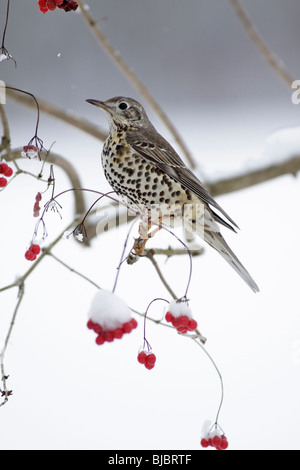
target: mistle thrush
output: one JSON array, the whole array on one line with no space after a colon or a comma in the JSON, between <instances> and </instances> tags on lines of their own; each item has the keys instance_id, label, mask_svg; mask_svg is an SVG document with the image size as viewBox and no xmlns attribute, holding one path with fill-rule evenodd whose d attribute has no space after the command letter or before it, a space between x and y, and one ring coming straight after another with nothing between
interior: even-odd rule
<instances>
[{"instance_id":1,"label":"mistle thrush","mask_svg":"<svg viewBox=\"0 0 300 470\"><path fill-rule=\"evenodd\" d=\"M220 233L219 223L235 232L236 224L210 195L202 183L187 167L173 148L156 130L149 120L145 111L141 104L134 99L122 97L115 97L104 101L89 99L88 102L101 108L108 119L110 128L109 135L104 144L102 154L102 164L106 178L116 193L127 200L127 206L148 214L149 229L152 225L163 226L180 217L191 232L196 232L230 264L254 292L258 292L259 288L250 275L232 251Z\"/></svg>"}]
</instances>

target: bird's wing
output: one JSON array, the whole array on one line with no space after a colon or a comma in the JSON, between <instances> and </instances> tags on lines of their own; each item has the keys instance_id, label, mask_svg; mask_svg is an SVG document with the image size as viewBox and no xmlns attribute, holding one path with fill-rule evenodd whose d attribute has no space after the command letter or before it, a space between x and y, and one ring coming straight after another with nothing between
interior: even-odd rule
<instances>
[{"instance_id":1,"label":"bird's wing","mask_svg":"<svg viewBox=\"0 0 300 470\"><path fill-rule=\"evenodd\" d=\"M126 131L126 140L139 155L147 161L150 162L195 194L205 203L214 207L226 217L229 222L238 228L237 224L230 217L211 196L199 179L189 170L171 145L159 134L154 130L143 129L143 131L137 130ZM233 230L235 230L217 214L212 211L215 218L218 222Z\"/></svg>"}]
</instances>

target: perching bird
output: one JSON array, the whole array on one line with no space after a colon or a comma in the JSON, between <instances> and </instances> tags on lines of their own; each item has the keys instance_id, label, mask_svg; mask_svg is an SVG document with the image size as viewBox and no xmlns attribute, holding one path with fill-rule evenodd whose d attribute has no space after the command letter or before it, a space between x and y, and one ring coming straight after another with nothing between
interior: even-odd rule
<instances>
[{"instance_id":1,"label":"perching bird","mask_svg":"<svg viewBox=\"0 0 300 470\"><path fill-rule=\"evenodd\" d=\"M158 213L160 225L169 223L180 216L189 230L198 234L226 260L236 271L254 292L259 292L258 286L227 244L220 232L218 223L234 231L238 226L210 195L201 182L187 167L173 148L156 130L149 120L147 115L142 105L132 98L116 97L104 101L89 99L85 101L101 108L108 119L110 130L109 135L104 144L102 154L102 164L106 178L117 194L123 198L127 198L127 205L151 214L150 224L158 224Z\"/></svg>"}]
</instances>

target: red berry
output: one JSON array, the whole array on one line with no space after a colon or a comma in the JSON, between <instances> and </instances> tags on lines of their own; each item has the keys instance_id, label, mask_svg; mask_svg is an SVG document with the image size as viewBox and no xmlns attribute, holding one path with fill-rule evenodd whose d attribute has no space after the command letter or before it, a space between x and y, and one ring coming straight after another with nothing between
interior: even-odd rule
<instances>
[{"instance_id":1,"label":"red berry","mask_svg":"<svg viewBox=\"0 0 300 470\"><path fill-rule=\"evenodd\" d=\"M146 363L145 364L146 369L150 370L154 368L154 364L150 364Z\"/></svg>"},{"instance_id":2,"label":"red berry","mask_svg":"<svg viewBox=\"0 0 300 470\"><path fill-rule=\"evenodd\" d=\"M220 447L223 451L224 450L228 448L228 443L227 438L223 435L222 437L221 435L221 440Z\"/></svg>"},{"instance_id":3,"label":"red berry","mask_svg":"<svg viewBox=\"0 0 300 470\"><path fill-rule=\"evenodd\" d=\"M123 328L124 333L130 333L132 330L133 329L130 322L131 321L124 323L122 328Z\"/></svg>"},{"instance_id":4,"label":"red berry","mask_svg":"<svg viewBox=\"0 0 300 470\"><path fill-rule=\"evenodd\" d=\"M30 249L25 252L25 257L27 260L32 261L36 259L36 256Z\"/></svg>"},{"instance_id":5,"label":"red berry","mask_svg":"<svg viewBox=\"0 0 300 470\"><path fill-rule=\"evenodd\" d=\"M219 447L222 441L221 437L220 437L216 435L216 436L213 437L212 442L214 447Z\"/></svg>"},{"instance_id":6,"label":"red berry","mask_svg":"<svg viewBox=\"0 0 300 470\"><path fill-rule=\"evenodd\" d=\"M96 334L101 335L103 331L102 327L100 327L102 326L96 323L93 324L93 329Z\"/></svg>"},{"instance_id":7,"label":"red berry","mask_svg":"<svg viewBox=\"0 0 300 470\"><path fill-rule=\"evenodd\" d=\"M156 357L155 354L151 353L148 356L147 354L146 363L150 365L154 365L156 361Z\"/></svg>"},{"instance_id":8,"label":"red berry","mask_svg":"<svg viewBox=\"0 0 300 470\"><path fill-rule=\"evenodd\" d=\"M166 321L168 322L172 322L173 318L174 319L173 315L169 312L167 312L165 316Z\"/></svg>"},{"instance_id":9,"label":"red berry","mask_svg":"<svg viewBox=\"0 0 300 470\"><path fill-rule=\"evenodd\" d=\"M179 317L180 321L180 326L183 327L188 327L189 322L190 320L188 316L186 315L182 315L184 316Z\"/></svg>"},{"instance_id":10,"label":"red berry","mask_svg":"<svg viewBox=\"0 0 300 470\"><path fill-rule=\"evenodd\" d=\"M7 177L11 177L13 173L13 171L11 167L8 167L4 172L3 170L3 174Z\"/></svg>"},{"instance_id":11,"label":"red berry","mask_svg":"<svg viewBox=\"0 0 300 470\"><path fill-rule=\"evenodd\" d=\"M201 446L205 448L207 448L209 445L209 443L207 439L203 438L201 440Z\"/></svg>"},{"instance_id":12,"label":"red berry","mask_svg":"<svg viewBox=\"0 0 300 470\"><path fill-rule=\"evenodd\" d=\"M194 319L190 319L188 323L188 330L190 331L194 331L197 327L197 323Z\"/></svg>"},{"instance_id":13,"label":"red berry","mask_svg":"<svg viewBox=\"0 0 300 470\"><path fill-rule=\"evenodd\" d=\"M104 337L102 335L98 335L96 339L96 341L95 339L97 345L102 345L105 341Z\"/></svg>"},{"instance_id":14,"label":"red berry","mask_svg":"<svg viewBox=\"0 0 300 470\"><path fill-rule=\"evenodd\" d=\"M36 244L32 244L34 245L31 245L30 250L36 255L38 255L40 252L40 246Z\"/></svg>"},{"instance_id":15,"label":"red berry","mask_svg":"<svg viewBox=\"0 0 300 470\"><path fill-rule=\"evenodd\" d=\"M88 329L93 329L94 328L94 324L92 320L88 320L87 325Z\"/></svg>"},{"instance_id":16,"label":"red berry","mask_svg":"<svg viewBox=\"0 0 300 470\"><path fill-rule=\"evenodd\" d=\"M113 331L105 331L103 335L104 339L104 341L111 342L114 340L114 336L112 332Z\"/></svg>"},{"instance_id":17,"label":"red berry","mask_svg":"<svg viewBox=\"0 0 300 470\"><path fill-rule=\"evenodd\" d=\"M114 338L119 339L121 339L123 335L123 332L122 328L115 328L117 329L113 330L113 334Z\"/></svg>"},{"instance_id":18,"label":"red berry","mask_svg":"<svg viewBox=\"0 0 300 470\"><path fill-rule=\"evenodd\" d=\"M0 173L6 174L5 173L9 168L9 166L4 162L2 163L0 163Z\"/></svg>"},{"instance_id":19,"label":"red berry","mask_svg":"<svg viewBox=\"0 0 300 470\"><path fill-rule=\"evenodd\" d=\"M46 4L48 9L52 11L55 10L56 6L56 5L55 1L51 0L47 0L47 4Z\"/></svg>"},{"instance_id":20,"label":"red berry","mask_svg":"<svg viewBox=\"0 0 300 470\"><path fill-rule=\"evenodd\" d=\"M130 320L130 323L132 327L132 329L135 329L138 325L137 321L133 318Z\"/></svg>"},{"instance_id":21,"label":"red berry","mask_svg":"<svg viewBox=\"0 0 300 470\"><path fill-rule=\"evenodd\" d=\"M180 319L178 316L177 318L173 318L172 323L172 325L176 328L178 328L180 325Z\"/></svg>"},{"instance_id":22,"label":"red berry","mask_svg":"<svg viewBox=\"0 0 300 470\"><path fill-rule=\"evenodd\" d=\"M2 187L2 188L6 186L7 185L7 181L6 178L2 177L0 177L0 187Z\"/></svg>"},{"instance_id":23,"label":"red berry","mask_svg":"<svg viewBox=\"0 0 300 470\"><path fill-rule=\"evenodd\" d=\"M148 370L152 370L150 369L154 368L156 360L156 356L152 353L151 353L147 355L146 354L146 359L145 366Z\"/></svg>"},{"instance_id":24,"label":"red berry","mask_svg":"<svg viewBox=\"0 0 300 470\"><path fill-rule=\"evenodd\" d=\"M183 334L187 333L188 329L186 327L180 326L178 328L177 326L177 331L182 334Z\"/></svg>"},{"instance_id":25,"label":"red berry","mask_svg":"<svg viewBox=\"0 0 300 470\"><path fill-rule=\"evenodd\" d=\"M46 7L47 0L39 0L38 3L39 7L41 12L46 13L48 10L47 5Z\"/></svg>"},{"instance_id":26,"label":"red berry","mask_svg":"<svg viewBox=\"0 0 300 470\"><path fill-rule=\"evenodd\" d=\"M139 353L137 357L138 362L141 364L145 364L146 362L147 356L145 352L143 351Z\"/></svg>"}]
</instances>

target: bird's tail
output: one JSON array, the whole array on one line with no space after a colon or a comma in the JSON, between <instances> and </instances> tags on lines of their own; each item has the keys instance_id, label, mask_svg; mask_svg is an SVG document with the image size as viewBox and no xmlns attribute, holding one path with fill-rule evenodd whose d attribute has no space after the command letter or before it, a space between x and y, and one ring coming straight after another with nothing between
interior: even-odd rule
<instances>
[{"instance_id":1,"label":"bird's tail","mask_svg":"<svg viewBox=\"0 0 300 470\"><path fill-rule=\"evenodd\" d=\"M204 234L204 238L207 243L213 248L220 253L220 254L233 268L253 291L254 292L259 292L259 288L253 279L248 272L235 255L226 242L222 236L220 232L210 231L205 230Z\"/></svg>"}]
</instances>

